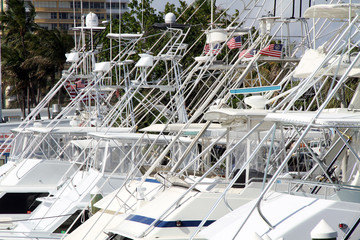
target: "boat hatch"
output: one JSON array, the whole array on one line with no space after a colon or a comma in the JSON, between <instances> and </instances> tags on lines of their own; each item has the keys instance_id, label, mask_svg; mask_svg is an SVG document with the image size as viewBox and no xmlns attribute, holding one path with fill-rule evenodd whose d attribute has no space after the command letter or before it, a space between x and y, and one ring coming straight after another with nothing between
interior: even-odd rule
<instances>
[{"instance_id":1,"label":"boat hatch","mask_svg":"<svg viewBox=\"0 0 360 240\"><path fill-rule=\"evenodd\" d=\"M67 220L63 222L63 224L57 228L54 232L55 233L64 233L67 231L70 233L78 227L85 221L89 218L89 212L90 211L86 210L82 213L81 212L81 210L77 210L75 213L71 214ZM80 213L83 215L81 217L77 217L81 214ZM71 229L68 231L68 230L71 225ZM74 223L75 219L77 221Z\"/></svg>"},{"instance_id":2,"label":"boat hatch","mask_svg":"<svg viewBox=\"0 0 360 240\"><path fill-rule=\"evenodd\" d=\"M111 233L109 233L109 236L105 239L108 240L133 240L133 239L121 236L117 234Z\"/></svg>"}]
</instances>

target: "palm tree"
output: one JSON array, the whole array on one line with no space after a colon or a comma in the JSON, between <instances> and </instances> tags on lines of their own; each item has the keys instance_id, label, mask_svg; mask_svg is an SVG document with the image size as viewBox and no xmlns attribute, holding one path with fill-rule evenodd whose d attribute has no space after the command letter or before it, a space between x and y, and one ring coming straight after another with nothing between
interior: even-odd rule
<instances>
[{"instance_id":1,"label":"palm tree","mask_svg":"<svg viewBox=\"0 0 360 240\"><path fill-rule=\"evenodd\" d=\"M22 52L26 58L27 50L26 43L28 35L32 33L36 28L38 28L34 21L35 17L35 10L32 4L30 2L26 8L23 0L7 0L7 7L6 11L1 13L0 18L3 28L4 43L11 43L12 45L16 45L20 44L22 48Z\"/></svg>"},{"instance_id":2,"label":"palm tree","mask_svg":"<svg viewBox=\"0 0 360 240\"><path fill-rule=\"evenodd\" d=\"M40 44L37 44L36 50L38 55L42 56L48 60L48 62L44 62L43 70L47 70L46 72L49 80L46 85L42 86L45 88L50 87L56 82L57 77L61 77L62 71L64 70L64 66L66 59L65 54L71 50L74 45L74 41L72 37L65 32L62 32L56 29L48 31L50 30L41 29L36 33L40 40ZM62 104L62 93L63 92L59 91L57 100L58 104ZM51 65L45 65L48 63Z\"/></svg>"},{"instance_id":3,"label":"palm tree","mask_svg":"<svg viewBox=\"0 0 360 240\"><path fill-rule=\"evenodd\" d=\"M39 27L34 23L35 11L33 6L29 1L29 5L25 6L24 0L8 0L8 9L0 15L0 20L3 26L3 43L2 48L4 52L3 55L4 76L7 81L6 83L12 85L24 118L25 118L25 107L30 114L30 108L36 105L40 100L42 95L50 85L54 83L57 75L61 75L62 70L64 69L65 55L73 46L73 42L72 37L63 32L56 30L46 30ZM58 94L58 103L62 97Z\"/></svg>"},{"instance_id":4,"label":"palm tree","mask_svg":"<svg viewBox=\"0 0 360 240\"><path fill-rule=\"evenodd\" d=\"M27 74L20 66L24 60L21 55L18 48L13 48L4 44L2 47L2 59L3 63L2 68L2 73L4 77L4 81L5 85L13 87L9 95L16 95L18 103L22 111L22 116L25 117L25 113L26 99L25 100L26 92L26 84Z\"/></svg>"},{"instance_id":5,"label":"palm tree","mask_svg":"<svg viewBox=\"0 0 360 240\"><path fill-rule=\"evenodd\" d=\"M0 18L3 29L3 56L5 75L12 79L16 78L18 82L15 85L15 89L19 104L22 111L23 118L25 118L25 102L27 101L28 109L30 106L30 89L31 85L29 79L29 75L27 69L22 66L22 63L29 57L29 43L32 33L37 27L34 21L35 15L35 10L31 2L26 8L23 0L7 0L7 7L6 11L1 13ZM25 96L27 97L25 101Z\"/></svg>"}]
</instances>

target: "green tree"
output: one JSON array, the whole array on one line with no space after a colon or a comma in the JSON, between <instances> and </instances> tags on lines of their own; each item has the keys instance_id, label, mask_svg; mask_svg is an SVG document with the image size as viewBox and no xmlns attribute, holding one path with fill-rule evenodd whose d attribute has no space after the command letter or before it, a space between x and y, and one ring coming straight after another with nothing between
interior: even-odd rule
<instances>
[{"instance_id":1,"label":"green tree","mask_svg":"<svg viewBox=\"0 0 360 240\"><path fill-rule=\"evenodd\" d=\"M159 22L163 22L162 14L156 12L156 10L151 6L152 0L144 0L140 1L134 0L128 4L129 11L121 14L121 20L113 19L107 27L101 37L100 42L104 46L103 49L110 49L110 40L106 38L106 34L110 32L115 33L144 33L144 40L139 43L136 50L140 53L144 51L142 50L148 49L154 44L157 38L153 37L146 37L151 36L158 32L158 30L153 28L153 24ZM112 41L113 55L114 56L118 53L117 42ZM101 55L103 60L109 59L109 55L107 51ZM134 60L139 60L136 56Z\"/></svg>"},{"instance_id":2,"label":"green tree","mask_svg":"<svg viewBox=\"0 0 360 240\"><path fill-rule=\"evenodd\" d=\"M35 17L35 11L33 5L29 2L25 2L22 0L8 0L8 9L0 15L0 20L3 26L3 39L2 48L3 52L2 56L4 79L6 85L11 86L13 90L11 94L13 94L17 96L19 106L22 111L23 118L26 118L25 109L26 107L29 115L31 107L36 106L40 101L42 96L55 82L57 77L60 77L66 60L65 55L73 46L73 41L71 36L57 30L50 30L43 29L37 26L34 21ZM60 102L61 97L59 93L58 102Z\"/></svg>"},{"instance_id":3,"label":"green tree","mask_svg":"<svg viewBox=\"0 0 360 240\"><path fill-rule=\"evenodd\" d=\"M2 57L4 62L3 67L6 76L7 76L11 79L9 83L12 83L22 112L23 118L25 118L25 112L26 102L30 104L30 87L31 87L28 70L22 64L29 56L29 43L32 38L32 33L37 27L34 21L35 17L35 10L31 2L26 8L23 0L7 0L7 7L6 11L1 13L0 18L3 29L3 45L2 43L3 52ZM31 106L27 104L29 108Z\"/></svg>"},{"instance_id":4,"label":"green tree","mask_svg":"<svg viewBox=\"0 0 360 240\"><path fill-rule=\"evenodd\" d=\"M62 32L56 29L50 30L40 29L36 34L39 39L40 43L39 45L36 41L37 46L33 46L36 52L34 55L44 56L47 60L50 65L44 65L42 70L46 70L44 76L49 78L49 81L47 81L47 84L43 85L44 89L48 90L54 85L57 79L61 77L62 72L64 69L64 65L66 61L66 57L65 54L69 52L74 46L74 41L72 37L65 32ZM62 104L62 93L63 92L59 91L57 100L58 104Z\"/></svg>"}]
</instances>

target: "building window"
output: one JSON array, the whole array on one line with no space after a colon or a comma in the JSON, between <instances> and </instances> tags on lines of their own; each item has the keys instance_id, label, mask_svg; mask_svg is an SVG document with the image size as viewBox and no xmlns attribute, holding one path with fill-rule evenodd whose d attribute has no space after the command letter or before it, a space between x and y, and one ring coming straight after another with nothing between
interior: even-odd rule
<instances>
[{"instance_id":1,"label":"building window","mask_svg":"<svg viewBox=\"0 0 360 240\"><path fill-rule=\"evenodd\" d=\"M79 13L75 13L75 19L79 20L80 18L81 20L81 14ZM72 13L68 13L68 19L74 19L74 14Z\"/></svg>"},{"instance_id":2,"label":"building window","mask_svg":"<svg viewBox=\"0 0 360 240\"><path fill-rule=\"evenodd\" d=\"M70 3L68 2L63 2L59 1L59 8L70 8Z\"/></svg>"},{"instance_id":3,"label":"building window","mask_svg":"<svg viewBox=\"0 0 360 240\"><path fill-rule=\"evenodd\" d=\"M52 30L57 29L57 24L51 24L51 28Z\"/></svg>"},{"instance_id":4,"label":"building window","mask_svg":"<svg viewBox=\"0 0 360 240\"><path fill-rule=\"evenodd\" d=\"M59 15L59 19L68 19L68 13L66 13L60 12Z\"/></svg>"},{"instance_id":5,"label":"building window","mask_svg":"<svg viewBox=\"0 0 360 240\"><path fill-rule=\"evenodd\" d=\"M106 3L107 9L111 9L109 8L114 9L119 9L119 3L117 3L111 2L113 3Z\"/></svg>"},{"instance_id":6,"label":"building window","mask_svg":"<svg viewBox=\"0 0 360 240\"><path fill-rule=\"evenodd\" d=\"M40 2L36 1L34 4L35 7L40 8L56 8L57 6L56 7L56 2Z\"/></svg>"},{"instance_id":7,"label":"building window","mask_svg":"<svg viewBox=\"0 0 360 240\"><path fill-rule=\"evenodd\" d=\"M51 19L57 19L57 13L55 12L51 12Z\"/></svg>"},{"instance_id":8,"label":"building window","mask_svg":"<svg viewBox=\"0 0 360 240\"><path fill-rule=\"evenodd\" d=\"M75 1L75 6L73 2L70 2L70 8L75 8L73 7L77 8L81 8L81 2L77 1L76 3Z\"/></svg>"},{"instance_id":9,"label":"building window","mask_svg":"<svg viewBox=\"0 0 360 240\"><path fill-rule=\"evenodd\" d=\"M103 9L104 7L104 3L102 2L90 2L90 8L93 9Z\"/></svg>"}]
</instances>

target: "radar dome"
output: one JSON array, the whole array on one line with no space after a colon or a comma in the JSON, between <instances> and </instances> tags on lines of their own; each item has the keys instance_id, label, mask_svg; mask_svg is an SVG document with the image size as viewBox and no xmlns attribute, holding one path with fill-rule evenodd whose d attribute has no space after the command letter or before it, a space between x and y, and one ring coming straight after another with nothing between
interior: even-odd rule
<instances>
[{"instance_id":1,"label":"radar dome","mask_svg":"<svg viewBox=\"0 0 360 240\"><path fill-rule=\"evenodd\" d=\"M176 18L175 14L170 12L171 13L167 13L165 16L165 23L169 24L174 23L176 22Z\"/></svg>"},{"instance_id":2,"label":"radar dome","mask_svg":"<svg viewBox=\"0 0 360 240\"><path fill-rule=\"evenodd\" d=\"M96 14L91 12L88 15L87 13L86 20L86 27L98 27L98 18Z\"/></svg>"}]
</instances>

